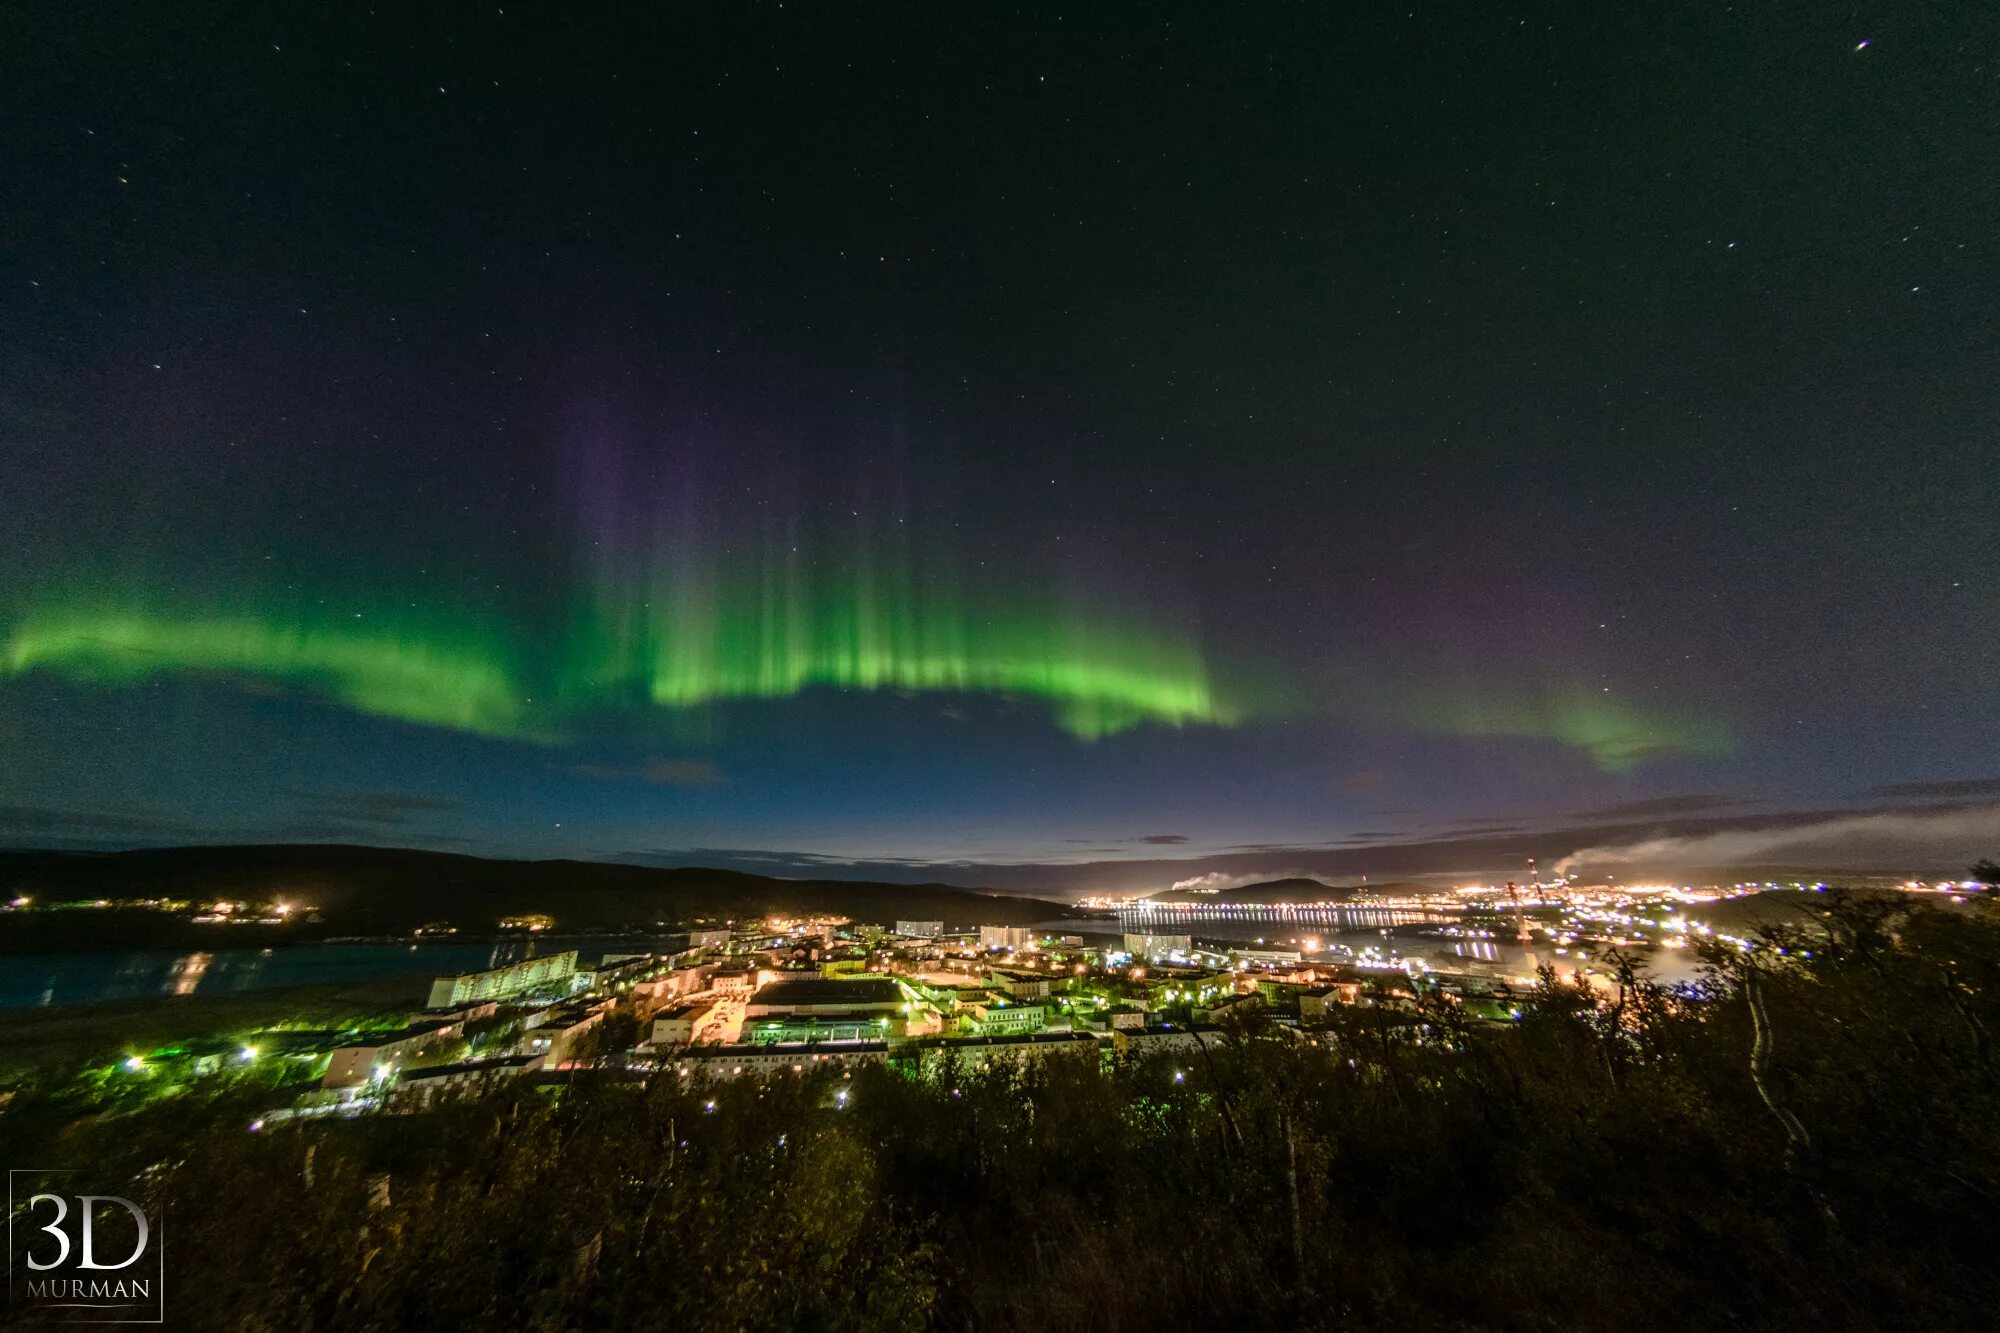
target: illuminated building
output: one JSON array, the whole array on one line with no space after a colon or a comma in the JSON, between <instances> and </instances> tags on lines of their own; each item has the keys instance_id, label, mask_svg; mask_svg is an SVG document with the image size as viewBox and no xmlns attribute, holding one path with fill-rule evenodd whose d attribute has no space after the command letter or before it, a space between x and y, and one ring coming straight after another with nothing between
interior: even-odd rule
<instances>
[{"instance_id":1,"label":"illuminated building","mask_svg":"<svg viewBox=\"0 0 2000 1333\"><path fill-rule=\"evenodd\" d=\"M463 1022L428 1022L371 1034L345 1043L333 1051L321 1082L323 1088L353 1087L385 1079L394 1072L396 1065L435 1049L463 1034Z\"/></svg>"},{"instance_id":2,"label":"illuminated building","mask_svg":"<svg viewBox=\"0 0 2000 1333\"><path fill-rule=\"evenodd\" d=\"M599 1023L613 1006L610 1000L584 1000L545 1011L540 1015L527 1044L546 1057L546 1064L552 1068L561 1066L572 1058L582 1037Z\"/></svg>"},{"instance_id":3,"label":"illuminated building","mask_svg":"<svg viewBox=\"0 0 2000 1333\"><path fill-rule=\"evenodd\" d=\"M682 1004L656 1016L653 1021L651 1040L655 1046L685 1045L692 1042L695 1032L716 1007L716 1000L706 1000Z\"/></svg>"},{"instance_id":4,"label":"illuminated building","mask_svg":"<svg viewBox=\"0 0 2000 1333\"><path fill-rule=\"evenodd\" d=\"M567 987L577 970L577 955L574 950L524 960L499 968L486 971L436 978L431 990L427 1007L441 1009L477 1000L508 999L557 984Z\"/></svg>"},{"instance_id":5,"label":"illuminated building","mask_svg":"<svg viewBox=\"0 0 2000 1333\"><path fill-rule=\"evenodd\" d=\"M705 1074L716 1077L760 1077L788 1073L804 1073L825 1068L848 1069L865 1064L886 1062L888 1045L879 1041L832 1047L795 1045L745 1045L692 1047L676 1054L668 1067L683 1077Z\"/></svg>"},{"instance_id":6,"label":"illuminated building","mask_svg":"<svg viewBox=\"0 0 2000 1333\"><path fill-rule=\"evenodd\" d=\"M1042 974L990 969L986 977L986 986L997 989L1017 1000L1044 1000L1050 998L1053 987L1053 978Z\"/></svg>"},{"instance_id":7,"label":"illuminated building","mask_svg":"<svg viewBox=\"0 0 2000 1333\"><path fill-rule=\"evenodd\" d=\"M787 1013L744 1021L744 1037L755 1046L834 1043L848 1044L881 1040L902 1034L900 1016L871 1012L812 1012L808 1013Z\"/></svg>"},{"instance_id":8,"label":"illuminated building","mask_svg":"<svg viewBox=\"0 0 2000 1333\"><path fill-rule=\"evenodd\" d=\"M999 925L981 925L979 943L981 949L992 950L998 949L1019 950L1031 948L1034 943L1034 934L1030 928Z\"/></svg>"},{"instance_id":9,"label":"illuminated building","mask_svg":"<svg viewBox=\"0 0 2000 1333\"><path fill-rule=\"evenodd\" d=\"M917 1064L940 1057L955 1063L960 1070L977 1070L1004 1063L1024 1063L1058 1054L1096 1060L1104 1046L1097 1037L1081 1032L1051 1031L1009 1035L946 1039L906 1049L896 1060L899 1065Z\"/></svg>"},{"instance_id":10,"label":"illuminated building","mask_svg":"<svg viewBox=\"0 0 2000 1333\"><path fill-rule=\"evenodd\" d=\"M1128 932L1123 935L1123 950L1136 961L1151 963L1180 956L1184 958L1193 948L1192 936L1185 934L1165 934L1146 932Z\"/></svg>"},{"instance_id":11,"label":"illuminated building","mask_svg":"<svg viewBox=\"0 0 2000 1333\"><path fill-rule=\"evenodd\" d=\"M961 1023L969 1029L970 1036L1010 1036L1039 1031L1048 1024L1048 1007L1039 1003L1013 1003L1002 997L992 996L967 1003L962 1010Z\"/></svg>"},{"instance_id":12,"label":"illuminated building","mask_svg":"<svg viewBox=\"0 0 2000 1333\"><path fill-rule=\"evenodd\" d=\"M483 1087L497 1080L533 1072L543 1067L545 1060L541 1055L514 1055L410 1070L400 1078L397 1089L399 1097L426 1104L448 1090Z\"/></svg>"}]
</instances>

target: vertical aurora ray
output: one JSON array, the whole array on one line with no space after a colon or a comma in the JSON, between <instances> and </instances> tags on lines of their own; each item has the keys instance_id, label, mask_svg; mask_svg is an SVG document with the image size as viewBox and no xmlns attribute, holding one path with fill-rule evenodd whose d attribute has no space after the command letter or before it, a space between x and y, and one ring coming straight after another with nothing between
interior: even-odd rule
<instances>
[{"instance_id":1,"label":"vertical aurora ray","mask_svg":"<svg viewBox=\"0 0 2000 1333\"><path fill-rule=\"evenodd\" d=\"M703 567L657 570L644 591L612 579L602 586L574 643L572 694L627 683L660 707L690 708L736 699L777 699L815 688L1026 695L1048 700L1061 727L1092 740L1150 721L1173 724L1226 722L1231 715L1212 692L1199 654L1192 646L1120 621L1031 604L1004 612L973 607L947 577L920 578L906 565L814 568L790 556L758 562L747 572L715 572Z\"/></svg>"},{"instance_id":2,"label":"vertical aurora ray","mask_svg":"<svg viewBox=\"0 0 2000 1333\"><path fill-rule=\"evenodd\" d=\"M560 695L582 706L629 695L669 710L690 710L735 700L787 698L812 689L989 694L1041 698L1063 730L1089 740L1145 724L1227 723L1236 715L1212 689L1201 650L1186 629L1169 631L1131 611L1111 613L1061 580L969 579L951 546L900 518L876 522L859 506L813 524L798 513L716 512L686 474L636 487L617 452L596 441L579 447L586 589L566 643Z\"/></svg>"},{"instance_id":3,"label":"vertical aurora ray","mask_svg":"<svg viewBox=\"0 0 2000 1333\"><path fill-rule=\"evenodd\" d=\"M866 501L799 503L809 486L718 484L682 457L636 469L615 451L577 451L575 554L539 604L513 603L511 614L473 609L504 593L490 584L468 599L434 587L419 603L380 594L307 596L307 570L289 570L287 587L225 586L240 564L209 570L205 598L132 579L76 580L40 590L0 626L0 679L44 671L76 682L118 684L188 673L269 682L370 715L495 737L554 743L662 726L693 739L723 724L722 705L828 691L997 696L1038 701L1063 732L1090 741L1144 726L1231 725L1250 717L1396 733L1556 742L1614 773L1669 755L1723 755L1733 743L1725 726L1690 711L1564 683L1553 669L1439 673L1420 660L1400 672L1376 659L1331 664L1314 689L1281 658L1233 664L1227 696L1214 684L1190 614L1159 615L1161 588L1119 579L1115 560L1054 564L1030 553L1047 547L1024 532L1017 551L962 547L948 522L927 527L899 509L884 515Z\"/></svg>"}]
</instances>

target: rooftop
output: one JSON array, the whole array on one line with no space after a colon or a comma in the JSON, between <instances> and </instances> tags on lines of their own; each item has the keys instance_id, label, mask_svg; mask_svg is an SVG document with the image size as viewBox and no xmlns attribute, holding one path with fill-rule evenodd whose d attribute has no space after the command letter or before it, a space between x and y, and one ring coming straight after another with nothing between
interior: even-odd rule
<instances>
[{"instance_id":1,"label":"rooftop","mask_svg":"<svg viewBox=\"0 0 2000 1333\"><path fill-rule=\"evenodd\" d=\"M900 1000L900 992L893 982L879 979L853 980L812 979L777 980L758 990L752 1000L753 1004L768 1006L840 1004L846 1005L894 1004Z\"/></svg>"},{"instance_id":2,"label":"rooftop","mask_svg":"<svg viewBox=\"0 0 2000 1333\"><path fill-rule=\"evenodd\" d=\"M407 1084L426 1080L521 1068L539 1062L543 1057L536 1055L515 1055L489 1058L446 1065L432 1066L406 1071L402 1074L402 1081Z\"/></svg>"}]
</instances>

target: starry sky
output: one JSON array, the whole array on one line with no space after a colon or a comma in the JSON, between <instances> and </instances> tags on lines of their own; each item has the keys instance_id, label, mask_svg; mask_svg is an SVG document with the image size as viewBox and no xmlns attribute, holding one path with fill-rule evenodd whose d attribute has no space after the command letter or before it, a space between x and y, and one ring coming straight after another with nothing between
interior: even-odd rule
<instances>
[{"instance_id":1,"label":"starry sky","mask_svg":"<svg viewBox=\"0 0 2000 1333\"><path fill-rule=\"evenodd\" d=\"M218 841L328 841L1069 887L1281 869L1436 871L1602 844L1697 838L1711 859L1792 854L1770 830L1890 820L1910 847L2000 840L2000 504L2000 13L1979 5L1099 5L165 6L76 2L7 12L0 97L9 180L0 220L0 845L99 847Z\"/></svg>"}]
</instances>

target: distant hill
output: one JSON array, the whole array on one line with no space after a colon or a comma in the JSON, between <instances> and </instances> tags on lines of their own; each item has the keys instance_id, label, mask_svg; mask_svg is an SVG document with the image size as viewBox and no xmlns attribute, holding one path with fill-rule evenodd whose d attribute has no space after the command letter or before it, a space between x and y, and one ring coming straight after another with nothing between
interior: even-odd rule
<instances>
[{"instance_id":1,"label":"distant hill","mask_svg":"<svg viewBox=\"0 0 2000 1333\"><path fill-rule=\"evenodd\" d=\"M1350 891L1361 900L1388 898L1404 898L1439 893L1438 886L1411 880L1364 883L1353 887Z\"/></svg>"},{"instance_id":2,"label":"distant hill","mask_svg":"<svg viewBox=\"0 0 2000 1333\"><path fill-rule=\"evenodd\" d=\"M1332 903L1349 901L1355 894L1355 889L1329 886L1318 880L1304 877L1292 877L1272 880L1211 893L1188 890L1173 890L1151 895L1152 902L1256 905L1283 903Z\"/></svg>"},{"instance_id":3,"label":"distant hill","mask_svg":"<svg viewBox=\"0 0 2000 1333\"><path fill-rule=\"evenodd\" d=\"M1332 904L1386 897L1401 897L1433 891L1428 886L1412 881L1398 881L1334 887L1311 877L1287 877L1214 892L1172 890L1150 895L1149 901L1160 903L1185 903L1227 905L1310 904Z\"/></svg>"},{"instance_id":4,"label":"distant hill","mask_svg":"<svg viewBox=\"0 0 2000 1333\"><path fill-rule=\"evenodd\" d=\"M1761 891L1705 904L1691 904L1682 909L1684 916L1707 924L1713 929L1748 937L1767 927L1818 927L1821 913L1830 905L1830 896L1809 891L1782 889ZM1965 911L1973 909L1942 894L1906 894L1894 888L1844 887L1837 890L1837 896L1852 899L1888 899L1902 905L1920 904L1941 911Z\"/></svg>"},{"instance_id":5,"label":"distant hill","mask_svg":"<svg viewBox=\"0 0 2000 1333\"><path fill-rule=\"evenodd\" d=\"M0 852L0 901L26 894L39 902L131 898L287 900L315 907L319 922L267 928L287 940L327 935L402 934L431 921L451 921L467 936L492 932L501 916L547 913L562 931L611 930L704 918L752 918L771 912L824 912L888 924L899 918L943 920L950 927L1031 923L1071 914L1063 904L942 885L779 879L726 870L655 867L565 860L517 861L426 851L339 845L275 845L170 848L104 853L37 851ZM0 949L179 946L186 941L154 912L0 913ZM201 943L215 944L217 927L188 926ZM229 943L259 942L237 932L261 929L230 926Z\"/></svg>"}]
</instances>

